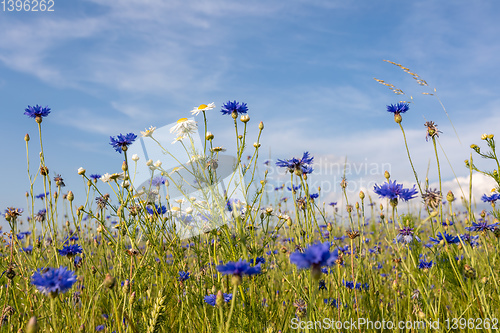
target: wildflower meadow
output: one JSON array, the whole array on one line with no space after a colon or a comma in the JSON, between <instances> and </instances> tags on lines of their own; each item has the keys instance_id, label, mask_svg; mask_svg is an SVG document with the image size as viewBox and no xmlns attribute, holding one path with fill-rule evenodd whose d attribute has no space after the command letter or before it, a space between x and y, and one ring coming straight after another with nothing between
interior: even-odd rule
<instances>
[{"instance_id":1,"label":"wildflower meadow","mask_svg":"<svg viewBox=\"0 0 500 333\"><path fill-rule=\"evenodd\" d=\"M437 149L441 132L432 120L422 126L422 144L433 145L431 157L437 164L440 188L431 188L425 174L414 168L411 148L407 144L404 128L406 114L412 112L412 102L394 100L380 106L401 133L401 148L415 177L409 187L397 181L397 169L386 173L373 188L357 193L357 200L350 201L345 190L350 180L345 176L339 184L345 205L321 201L321 190L309 186L315 166L312 151L297 151L294 156L277 156L275 161L264 160L260 148L266 121L252 119L252 107L243 101L230 100L197 106L164 131L175 140L163 140L159 129L153 126L138 133L112 133L108 145L117 155L117 173L93 174L83 165L73 172L81 177L84 197L64 185L64 175L53 175L52 162L44 157L44 124L59 114L49 106L28 105L24 111L28 132L25 139L27 153L40 149L39 160L28 159L26 207L2 207L9 228L1 231L0 264L0 332L267 332L492 332L500 329L499 257L500 212L495 205L500 198L500 169L494 134L477 134L480 145L472 144L471 153L455 170L488 175L497 186L480 198L453 192L441 185L441 163L444 155ZM236 148L233 152L215 145L206 114L216 112L234 133ZM266 191L269 163L286 173L291 184ZM149 159L134 152L151 146L175 164ZM481 170L474 161L480 158L488 160L490 169ZM488 204L489 209L477 210L474 199ZM257 133L255 144L246 141L249 132ZM397 93L397 88L381 80L376 80ZM187 158L171 153L174 147Z\"/></svg>"}]
</instances>

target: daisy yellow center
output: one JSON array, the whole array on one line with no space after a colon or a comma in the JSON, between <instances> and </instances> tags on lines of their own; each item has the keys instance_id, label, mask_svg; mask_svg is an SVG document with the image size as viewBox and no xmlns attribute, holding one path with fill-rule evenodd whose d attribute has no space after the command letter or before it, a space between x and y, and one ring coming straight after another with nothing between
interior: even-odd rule
<instances>
[{"instance_id":1,"label":"daisy yellow center","mask_svg":"<svg viewBox=\"0 0 500 333\"><path fill-rule=\"evenodd\" d=\"M186 121L189 119L185 118L180 118L177 122L177 123L181 123Z\"/></svg>"},{"instance_id":2,"label":"daisy yellow center","mask_svg":"<svg viewBox=\"0 0 500 333\"><path fill-rule=\"evenodd\" d=\"M197 108L199 109L203 109L207 108L207 105L206 104L202 104Z\"/></svg>"}]
</instances>

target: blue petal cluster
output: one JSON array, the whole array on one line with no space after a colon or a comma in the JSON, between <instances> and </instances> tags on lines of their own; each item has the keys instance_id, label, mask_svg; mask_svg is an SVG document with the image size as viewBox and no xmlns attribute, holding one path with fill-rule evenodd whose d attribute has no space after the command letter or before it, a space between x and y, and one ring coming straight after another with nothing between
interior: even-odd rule
<instances>
[{"instance_id":1,"label":"blue petal cluster","mask_svg":"<svg viewBox=\"0 0 500 333\"><path fill-rule=\"evenodd\" d=\"M49 268L45 270L40 270L34 273L31 279L31 283L42 293L46 295L50 295L54 296L59 293L63 293L70 289L76 281L77 277L74 272L69 270L65 267L60 267L58 268Z\"/></svg>"},{"instance_id":2,"label":"blue petal cluster","mask_svg":"<svg viewBox=\"0 0 500 333\"><path fill-rule=\"evenodd\" d=\"M498 227L499 223L488 224L488 222L484 220L479 220L477 223L473 222L471 227L465 227L466 230L470 231L479 232L494 231L494 229Z\"/></svg>"},{"instance_id":3,"label":"blue petal cluster","mask_svg":"<svg viewBox=\"0 0 500 333\"><path fill-rule=\"evenodd\" d=\"M183 271L179 271L179 276L178 281L183 282L189 279L190 275L190 273L188 272Z\"/></svg>"},{"instance_id":4,"label":"blue petal cluster","mask_svg":"<svg viewBox=\"0 0 500 333\"><path fill-rule=\"evenodd\" d=\"M234 101L233 102L229 101L222 105L221 113L224 115L232 114L234 112L237 114L246 114L248 110L247 104L245 103L241 103Z\"/></svg>"},{"instance_id":5,"label":"blue petal cluster","mask_svg":"<svg viewBox=\"0 0 500 333\"><path fill-rule=\"evenodd\" d=\"M64 246L63 249L59 250L58 251L61 256L66 256L71 257L77 254L82 253L83 250L81 246L77 244L73 244L73 245Z\"/></svg>"},{"instance_id":6,"label":"blue petal cluster","mask_svg":"<svg viewBox=\"0 0 500 333\"><path fill-rule=\"evenodd\" d=\"M216 295L212 294L211 294L204 297L204 301L208 304L212 306L216 306ZM232 293L226 294L227 293L223 293L224 300L226 303L230 301L232 298Z\"/></svg>"},{"instance_id":7,"label":"blue petal cluster","mask_svg":"<svg viewBox=\"0 0 500 333\"><path fill-rule=\"evenodd\" d=\"M430 241L435 242L433 243L439 244L443 239L446 243L451 244L455 244L460 242L460 240L458 236L453 236L445 232L443 233L439 232L436 234L436 238L434 238L430 237Z\"/></svg>"},{"instance_id":8,"label":"blue petal cluster","mask_svg":"<svg viewBox=\"0 0 500 333\"><path fill-rule=\"evenodd\" d=\"M110 143L116 151L120 153L130 145L134 142L137 137L138 136L133 133L129 133L125 135L124 135L120 133L116 138L111 136L110 137L111 142Z\"/></svg>"},{"instance_id":9,"label":"blue petal cluster","mask_svg":"<svg viewBox=\"0 0 500 333\"><path fill-rule=\"evenodd\" d=\"M289 168L288 169L291 173L308 174L312 173L313 169L311 165L314 157L310 156L310 152L304 152L302 159L294 158L286 160L277 160L276 165L279 167Z\"/></svg>"},{"instance_id":10,"label":"blue petal cluster","mask_svg":"<svg viewBox=\"0 0 500 333\"><path fill-rule=\"evenodd\" d=\"M43 117L45 117L49 115L51 109L48 106L44 107L37 105L35 106L27 106L29 107L25 109L25 113L24 114L32 118Z\"/></svg>"},{"instance_id":11,"label":"blue petal cluster","mask_svg":"<svg viewBox=\"0 0 500 333\"><path fill-rule=\"evenodd\" d=\"M224 265L220 265L216 266L217 270L224 275L228 275L230 274L239 276L246 275L253 275L261 273L261 269L260 262L257 266L252 266L246 261L241 259L235 263L231 261Z\"/></svg>"},{"instance_id":12,"label":"blue petal cluster","mask_svg":"<svg viewBox=\"0 0 500 333\"><path fill-rule=\"evenodd\" d=\"M146 208L147 212L151 215L160 215L165 214L167 210L165 206L155 204L155 206L153 207L147 206Z\"/></svg>"},{"instance_id":13,"label":"blue petal cluster","mask_svg":"<svg viewBox=\"0 0 500 333\"><path fill-rule=\"evenodd\" d=\"M398 102L400 103L392 104L387 106L387 111L392 113L397 114L404 113L409 110L409 105L408 103Z\"/></svg>"},{"instance_id":14,"label":"blue petal cluster","mask_svg":"<svg viewBox=\"0 0 500 333\"><path fill-rule=\"evenodd\" d=\"M500 194L496 193L495 193L490 196L488 196L485 194L483 194L482 198L481 196L481 200L484 202L488 202L493 203L499 199L500 199Z\"/></svg>"},{"instance_id":15,"label":"blue petal cluster","mask_svg":"<svg viewBox=\"0 0 500 333\"><path fill-rule=\"evenodd\" d=\"M328 242L322 243L324 244L318 243L309 245L303 252L297 251L290 255L290 262L296 265L300 269L304 269L312 267L330 266L333 265L338 258L338 249L335 249L334 252L330 252L330 243Z\"/></svg>"},{"instance_id":16,"label":"blue petal cluster","mask_svg":"<svg viewBox=\"0 0 500 333\"><path fill-rule=\"evenodd\" d=\"M414 185L412 189L404 189L402 184L397 184L395 180L391 182L389 179L389 182L382 185L374 185L374 192L382 198L387 198L391 200L398 199L398 198L407 201L414 198L418 192Z\"/></svg>"},{"instance_id":17,"label":"blue petal cluster","mask_svg":"<svg viewBox=\"0 0 500 333\"><path fill-rule=\"evenodd\" d=\"M425 270L423 269L430 269L433 265L434 264L432 260L428 262L423 259L422 258L419 262L419 267L418 265L419 269Z\"/></svg>"}]
</instances>

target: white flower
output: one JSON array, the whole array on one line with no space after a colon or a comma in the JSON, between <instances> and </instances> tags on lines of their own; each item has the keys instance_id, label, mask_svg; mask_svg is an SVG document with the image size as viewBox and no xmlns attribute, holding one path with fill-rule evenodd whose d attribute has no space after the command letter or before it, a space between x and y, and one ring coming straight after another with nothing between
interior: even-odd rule
<instances>
[{"instance_id":1,"label":"white flower","mask_svg":"<svg viewBox=\"0 0 500 333\"><path fill-rule=\"evenodd\" d=\"M162 163L160 160L157 160L154 164L155 167L157 168L161 167Z\"/></svg>"},{"instance_id":2,"label":"white flower","mask_svg":"<svg viewBox=\"0 0 500 333\"><path fill-rule=\"evenodd\" d=\"M151 166L153 164L153 160L151 159L149 159L146 163L147 166Z\"/></svg>"},{"instance_id":3,"label":"white flower","mask_svg":"<svg viewBox=\"0 0 500 333\"><path fill-rule=\"evenodd\" d=\"M177 137L172 143L174 143L183 139L189 134L194 134L197 130L197 122L186 118L182 118L178 120L176 125L175 125L170 129L170 133L174 133L178 136Z\"/></svg>"},{"instance_id":4,"label":"white flower","mask_svg":"<svg viewBox=\"0 0 500 333\"><path fill-rule=\"evenodd\" d=\"M209 105L202 104L198 107L195 107L191 112L191 114L197 116L200 112L205 111L207 111L215 108L215 103L211 102L213 103L207 104Z\"/></svg>"},{"instance_id":5,"label":"white flower","mask_svg":"<svg viewBox=\"0 0 500 333\"><path fill-rule=\"evenodd\" d=\"M139 156L137 154L133 154L135 155L132 155L132 160L136 162L139 160Z\"/></svg>"},{"instance_id":6,"label":"white flower","mask_svg":"<svg viewBox=\"0 0 500 333\"><path fill-rule=\"evenodd\" d=\"M186 213L187 214L189 215L193 212L193 208L191 207L189 207L185 209Z\"/></svg>"},{"instance_id":7,"label":"white flower","mask_svg":"<svg viewBox=\"0 0 500 333\"><path fill-rule=\"evenodd\" d=\"M78 170L78 174L80 175L84 175L86 170L82 167L81 166Z\"/></svg>"},{"instance_id":8,"label":"white flower","mask_svg":"<svg viewBox=\"0 0 500 333\"><path fill-rule=\"evenodd\" d=\"M109 173L106 173L100 177L100 181L101 180L105 183L106 183L112 180L120 180L124 178L124 173L114 173L110 175Z\"/></svg>"},{"instance_id":9,"label":"white flower","mask_svg":"<svg viewBox=\"0 0 500 333\"><path fill-rule=\"evenodd\" d=\"M153 133L156 129L156 127L150 126L150 128L143 132L144 131L140 131L140 132L143 138L144 137L151 137Z\"/></svg>"}]
</instances>

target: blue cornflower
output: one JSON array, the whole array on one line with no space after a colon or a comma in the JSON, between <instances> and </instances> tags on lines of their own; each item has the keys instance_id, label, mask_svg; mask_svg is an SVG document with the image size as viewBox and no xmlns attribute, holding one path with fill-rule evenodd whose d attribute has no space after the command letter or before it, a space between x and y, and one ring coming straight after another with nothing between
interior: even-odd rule
<instances>
[{"instance_id":1,"label":"blue cornflower","mask_svg":"<svg viewBox=\"0 0 500 333\"><path fill-rule=\"evenodd\" d=\"M413 240L414 239L418 241L420 241L420 239L416 236L414 236L414 233L413 228L407 227L402 227L404 228L400 229L398 234L396 237L396 241L400 243L406 243L408 244L412 242Z\"/></svg>"},{"instance_id":2,"label":"blue cornflower","mask_svg":"<svg viewBox=\"0 0 500 333\"><path fill-rule=\"evenodd\" d=\"M130 145L134 142L137 137L138 136L133 133L129 133L125 135L124 135L120 133L116 138L111 136L110 137L111 142L110 143L116 151L120 153L127 150L129 145Z\"/></svg>"},{"instance_id":3,"label":"blue cornflower","mask_svg":"<svg viewBox=\"0 0 500 333\"><path fill-rule=\"evenodd\" d=\"M472 236L469 234L463 234L458 237L462 240L463 243L469 243L472 248L477 247L479 244L478 240L479 236L479 235Z\"/></svg>"},{"instance_id":4,"label":"blue cornflower","mask_svg":"<svg viewBox=\"0 0 500 333\"><path fill-rule=\"evenodd\" d=\"M260 263L255 266L251 266L247 261L241 259L235 263L231 261L224 265L220 265L216 266L217 270L224 275L228 275L230 274L238 276L247 275L252 275L261 273Z\"/></svg>"},{"instance_id":5,"label":"blue cornflower","mask_svg":"<svg viewBox=\"0 0 500 333\"><path fill-rule=\"evenodd\" d=\"M277 160L276 164L278 167L282 167L287 168L290 173L294 173L298 175L304 174L308 174L312 173L313 169L311 165L314 157L310 156L309 152L304 152L302 159L294 158L287 160Z\"/></svg>"},{"instance_id":6,"label":"blue cornflower","mask_svg":"<svg viewBox=\"0 0 500 333\"><path fill-rule=\"evenodd\" d=\"M163 184L164 185L167 179L166 178L162 176L159 176L152 179L152 186L159 186Z\"/></svg>"},{"instance_id":7,"label":"blue cornflower","mask_svg":"<svg viewBox=\"0 0 500 333\"><path fill-rule=\"evenodd\" d=\"M300 269L309 268L313 266L329 266L333 265L338 258L338 252L337 248L334 252L329 252L330 246L329 242L322 243L324 244L318 243L309 245L303 252L297 251L290 255L290 262L294 263Z\"/></svg>"},{"instance_id":8,"label":"blue cornflower","mask_svg":"<svg viewBox=\"0 0 500 333\"><path fill-rule=\"evenodd\" d=\"M41 120L42 117L45 117L49 115L51 109L47 106L45 107L39 106L38 104L35 106L29 106L25 109L25 113L24 114L32 118L37 119L37 118Z\"/></svg>"},{"instance_id":9,"label":"blue cornflower","mask_svg":"<svg viewBox=\"0 0 500 333\"><path fill-rule=\"evenodd\" d=\"M301 184L297 185L293 185L292 187L288 186L287 187L288 190L290 191L294 191L294 192L298 191L301 187Z\"/></svg>"},{"instance_id":10,"label":"blue cornflower","mask_svg":"<svg viewBox=\"0 0 500 333\"><path fill-rule=\"evenodd\" d=\"M347 281L343 280L343 283L348 289L353 290L354 288L358 290L362 290L363 289L368 290L369 288L369 287L368 283L360 284L362 283L356 283L356 285L355 286L353 281Z\"/></svg>"},{"instance_id":11,"label":"blue cornflower","mask_svg":"<svg viewBox=\"0 0 500 333\"><path fill-rule=\"evenodd\" d=\"M409 110L409 104L407 103L399 102L399 103L388 105L387 106L387 111L398 115L402 113L404 113Z\"/></svg>"},{"instance_id":12,"label":"blue cornflower","mask_svg":"<svg viewBox=\"0 0 500 333\"><path fill-rule=\"evenodd\" d=\"M327 298L329 299L324 299L324 303L328 305L333 307L338 308L338 306L340 303L340 301L336 299L332 298Z\"/></svg>"},{"instance_id":13,"label":"blue cornflower","mask_svg":"<svg viewBox=\"0 0 500 333\"><path fill-rule=\"evenodd\" d=\"M100 179L102 175L98 174L91 174L89 177L95 181L95 182Z\"/></svg>"},{"instance_id":14,"label":"blue cornflower","mask_svg":"<svg viewBox=\"0 0 500 333\"><path fill-rule=\"evenodd\" d=\"M255 265L259 264L260 263L265 264L266 261L264 257L256 257L255 261ZM254 259L252 258L249 260L250 264L254 265Z\"/></svg>"},{"instance_id":15,"label":"blue cornflower","mask_svg":"<svg viewBox=\"0 0 500 333\"><path fill-rule=\"evenodd\" d=\"M29 245L31 246L23 247L22 249L25 253L30 254L32 253L33 247L34 246Z\"/></svg>"},{"instance_id":16,"label":"blue cornflower","mask_svg":"<svg viewBox=\"0 0 500 333\"><path fill-rule=\"evenodd\" d=\"M482 198L481 196L481 200L484 202L495 203L499 198L500 200L500 194L496 193L495 193L490 196L488 196L485 194L483 194Z\"/></svg>"},{"instance_id":17,"label":"blue cornflower","mask_svg":"<svg viewBox=\"0 0 500 333\"><path fill-rule=\"evenodd\" d=\"M190 273L188 272L183 271L179 271L179 274L178 281L183 282L190 278Z\"/></svg>"},{"instance_id":18,"label":"blue cornflower","mask_svg":"<svg viewBox=\"0 0 500 333\"><path fill-rule=\"evenodd\" d=\"M83 250L81 246L77 244L73 244L73 245L64 246L63 249L59 250L58 251L61 256L73 257L74 256L77 254L82 253Z\"/></svg>"},{"instance_id":19,"label":"blue cornflower","mask_svg":"<svg viewBox=\"0 0 500 333\"><path fill-rule=\"evenodd\" d=\"M104 331L105 329L105 325L100 325L96 326L96 331Z\"/></svg>"},{"instance_id":20,"label":"blue cornflower","mask_svg":"<svg viewBox=\"0 0 500 333\"><path fill-rule=\"evenodd\" d=\"M465 227L465 229L469 231L480 232L494 231L494 229L500 224L498 223L494 223L489 225L487 221L483 220L479 220L477 223L473 222L471 227Z\"/></svg>"},{"instance_id":21,"label":"blue cornflower","mask_svg":"<svg viewBox=\"0 0 500 333\"><path fill-rule=\"evenodd\" d=\"M36 199L44 199L48 194L49 196L49 192L45 192L47 193L42 193L38 195L35 196Z\"/></svg>"},{"instance_id":22,"label":"blue cornflower","mask_svg":"<svg viewBox=\"0 0 500 333\"><path fill-rule=\"evenodd\" d=\"M327 290L325 281L324 280L320 280L319 283L319 290Z\"/></svg>"},{"instance_id":23,"label":"blue cornflower","mask_svg":"<svg viewBox=\"0 0 500 333\"><path fill-rule=\"evenodd\" d=\"M336 249L332 252L330 252L330 245L329 241L324 243L318 243L309 245L303 252L297 251L290 255L290 262L296 265L300 269L311 268L311 273L314 279L318 279L321 275L321 266L330 266L334 264L338 258L338 249Z\"/></svg>"},{"instance_id":24,"label":"blue cornflower","mask_svg":"<svg viewBox=\"0 0 500 333\"><path fill-rule=\"evenodd\" d=\"M382 198L387 198L391 200L397 200L398 198L404 200L402 201L407 201L414 198L414 197L418 192L414 185L412 189L404 189L402 184L397 184L395 180L391 182L389 179L389 182L382 185L374 185L374 192Z\"/></svg>"},{"instance_id":25,"label":"blue cornflower","mask_svg":"<svg viewBox=\"0 0 500 333\"><path fill-rule=\"evenodd\" d=\"M147 212L151 215L160 215L165 214L167 210L165 206L155 204L154 208L153 208L149 206L146 207Z\"/></svg>"},{"instance_id":26,"label":"blue cornflower","mask_svg":"<svg viewBox=\"0 0 500 333\"><path fill-rule=\"evenodd\" d=\"M32 275L31 279L31 283L42 293L54 297L58 295L58 293L63 293L70 289L76 281L77 277L73 271L67 270L67 268L62 266L58 268L49 268L37 271Z\"/></svg>"},{"instance_id":27,"label":"blue cornflower","mask_svg":"<svg viewBox=\"0 0 500 333\"><path fill-rule=\"evenodd\" d=\"M212 306L216 306L216 300L217 296L213 294L211 294L204 297L204 301L208 304ZM226 294L227 293L223 293L223 297L225 302L228 303L231 299L232 301L232 293Z\"/></svg>"},{"instance_id":28,"label":"blue cornflower","mask_svg":"<svg viewBox=\"0 0 500 333\"><path fill-rule=\"evenodd\" d=\"M233 102L229 101L228 102L222 105L222 107L221 111L223 115L227 115L229 114L233 116L235 118L240 114L246 114L248 110L247 104L245 103L241 103L234 101Z\"/></svg>"},{"instance_id":29,"label":"blue cornflower","mask_svg":"<svg viewBox=\"0 0 500 333\"><path fill-rule=\"evenodd\" d=\"M337 202L330 202L329 205L333 207L337 205Z\"/></svg>"},{"instance_id":30,"label":"blue cornflower","mask_svg":"<svg viewBox=\"0 0 500 333\"><path fill-rule=\"evenodd\" d=\"M31 234L31 232L29 231L24 231L26 232L21 232L17 234L17 239L20 240L24 239L26 235L27 236Z\"/></svg>"},{"instance_id":31,"label":"blue cornflower","mask_svg":"<svg viewBox=\"0 0 500 333\"><path fill-rule=\"evenodd\" d=\"M459 243L460 241L458 236L453 236L445 232L443 233L439 232L436 234L436 238L429 237L431 242L438 244L442 241L446 242L444 243L452 244Z\"/></svg>"},{"instance_id":32,"label":"blue cornflower","mask_svg":"<svg viewBox=\"0 0 500 333\"><path fill-rule=\"evenodd\" d=\"M317 193L313 193L315 194L310 194L310 199L313 200L319 197L319 194Z\"/></svg>"},{"instance_id":33,"label":"blue cornflower","mask_svg":"<svg viewBox=\"0 0 500 333\"><path fill-rule=\"evenodd\" d=\"M432 260L428 262L423 259L422 258L419 262L419 269L426 270L430 269L433 265L434 264Z\"/></svg>"}]
</instances>

